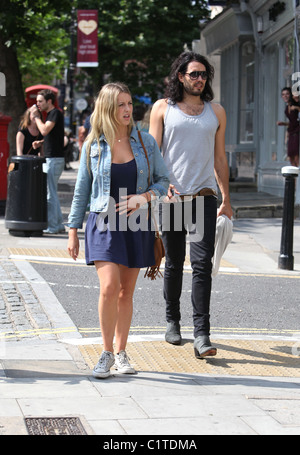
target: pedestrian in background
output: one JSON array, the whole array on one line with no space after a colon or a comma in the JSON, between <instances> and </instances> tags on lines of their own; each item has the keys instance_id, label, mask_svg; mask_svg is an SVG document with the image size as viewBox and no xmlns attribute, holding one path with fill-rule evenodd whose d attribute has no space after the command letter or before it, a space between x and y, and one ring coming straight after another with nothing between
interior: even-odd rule
<instances>
[{"instance_id":1,"label":"pedestrian in background","mask_svg":"<svg viewBox=\"0 0 300 455\"><path fill-rule=\"evenodd\" d=\"M194 331L194 348L196 357L203 357L215 355L217 350L210 343L210 307L212 263L214 252L217 206L217 192L216 177L222 196L222 202L217 215L225 214L231 219L232 213L229 194L229 175L225 149L226 113L221 105L213 103L213 92L211 86L214 70L205 57L193 52L184 52L173 62L166 92L166 99L158 100L152 108L149 131L157 141L170 174L171 188L183 199L191 201L184 203L183 211L186 211L185 204L192 204L192 220L184 220L186 224L196 224L196 197L204 195L204 234L202 240L190 241L190 256L193 273L192 278L192 296ZM162 234L166 255L164 278L164 296L166 303L167 330L165 336L166 341L173 344L181 344L180 318L180 301L186 246L186 226L182 223L181 229L174 228L174 209L171 213L171 229L165 231L162 225ZM169 197L173 198L170 190Z\"/></svg>"},{"instance_id":2,"label":"pedestrian in background","mask_svg":"<svg viewBox=\"0 0 300 455\"><path fill-rule=\"evenodd\" d=\"M79 159L80 159L82 147L85 140L89 132L91 127L90 122L91 114L84 118L82 125L78 128L78 139L79 155Z\"/></svg>"},{"instance_id":3,"label":"pedestrian in background","mask_svg":"<svg viewBox=\"0 0 300 455\"><path fill-rule=\"evenodd\" d=\"M143 105L138 105L133 107L133 119L135 123L136 128L139 130L140 130L139 124L143 119L145 112L145 106Z\"/></svg>"},{"instance_id":4,"label":"pedestrian in background","mask_svg":"<svg viewBox=\"0 0 300 455\"><path fill-rule=\"evenodd\" d=\"M70 170L73 168L70 166L70 162L73 161L73 150L74 144L76 141L73 137L73 133L70 131L65 131L64 136L64 158L65 162L64 166L64 170Z\"/></svg>"},{"instance_id":5,"label":"pedestrian in background","mask_svg":"<svg viewBox=\"0 0 300 455\"><path fill-rule=\"evenodd\" d=\"M153 106L148 106L148 107L144 115L143 119L139 122L138 129L141 131L149 132L150 118L152 107Z\"/></svg>"},{"instance_id":6,"label":"pedestrian in background","mask_svg":"<svg viewBox=\"0 0 300 455\"><path fill-rule=\"evenodd\" d=\"M83 146L75 191L68 222L69 229L68 253L76 260L79 251L78 228L82 227L87 205L90 197L90 211L85 230L85 246L86 264L95 265L100 284L99 307L99 317L104 349L98 362L93 371L94 378L104 378L110 375L110 369L114 364L121 373L135 373L135 369L130 364L125 350L133 313L133 293L140 268L154 265L154 233L151 229L151 220L147 218L147 228L134 230L130 229L130 219L142 205L145 209L138 212L148 213L147 207L150 200L167 194L169 183L166 167L155 140L148 133L141 133L143 142L148 154L150 169L150 187L148 183L148 163L136 129L133 125L133 109L131 95L127 86L121 83L111 83L104 86L99 93L91 119L91 130ZM127 197L119 198L120 191L126 190ZM109 214L116 214L116 210L120 215L115 217L115 225ZM123 215L126 225L120 220ZM115 351L113 344L115 335Z\"/></svg>"},{"instance_id":7,"label":"pedestrian in background","mask_svg":"<svg viewBox=\"0 0 300 455\"><path fill-rule=\"evenodd\" d=\"M85 121L85 117L82 122L81 126L79 126L78 131L78 139L79 157L80 160L80 157L83 144L87 136L88 132L88 130L87 132L84 125Z\"/></svg>"},{"instance_id":8,"label":"pedestrian in background","mask_svg":"<svg viewBox=\"0 0 300 455\"><path fill-rule=\"evenodd\" d=\"M27 155L36 155L43 156L43 137L38 128L33 114L30 109L26 110L21 119L16 137L16 148L18 156ZM41 112L39 114L40 120L42 117Z\"/></svg>"},{"instance_id":9,"label":"pedestrian in background","mask_svg":"<svg viewBox=\"0 0 300 455\"><path fill-rule=\"evenodd\" d=\"M290 87L284 87L282 90L281 95L284 102L286 103L285 114L289 121L289 122L278 121L277 124L279 126L288 126L287 131L288 135L287 140L287 154L291 165L298 167L299 165L299 114L300 108L299 101L297 102L294 98Z\"/></svg>"},{"instance_id":10,"label":"pedestrian in background","mask_svg":"<svg viewBox=\"0 0 300 455\"><path fill-rule=\"evenodd\" d=\"M86 138L90 131L91 127L91 122L90 124L91 118L91 114L87 116L84 122L84 132L85 138Z\"/></svg>"},{"instance_id":11,"label":"pedestrian in background","mask_svg":"<svg viewBox=\"0 0 300 455\"><path fill-rule=\"evenodd\" d=\"M58 181L63 171L65 162L64 155L64 120L63 113L55 107L55 94L50 90L46 89L40 91L37 96L37 106L33 106L31 110L37 126L39 130L44 137L44 155L46 159L47 187L47 200L48 222L48 227L45 233L56 234L65 231L59 198L57 193ZM44 123L41 119L39 114L44 111L48 114Z\"/></svg>"}]
</instances>

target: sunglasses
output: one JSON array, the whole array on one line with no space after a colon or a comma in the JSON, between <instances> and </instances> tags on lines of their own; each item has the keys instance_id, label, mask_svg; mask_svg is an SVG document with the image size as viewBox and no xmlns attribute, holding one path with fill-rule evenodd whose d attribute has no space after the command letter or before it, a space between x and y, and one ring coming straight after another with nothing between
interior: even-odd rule
<instances>
[{"instance_id":1,"label":"sunglasses","mask_svg":"<svg viewBox=\"0 0 300 455\"><path fill-rule=\"evenodd\" d=\"M197 80L201 75L201 77L203 80L207 80L208 76L208 72L206 71L194 71L190 73L184 73L188 75L191 80Z\"/></svg>"}]
</instances>

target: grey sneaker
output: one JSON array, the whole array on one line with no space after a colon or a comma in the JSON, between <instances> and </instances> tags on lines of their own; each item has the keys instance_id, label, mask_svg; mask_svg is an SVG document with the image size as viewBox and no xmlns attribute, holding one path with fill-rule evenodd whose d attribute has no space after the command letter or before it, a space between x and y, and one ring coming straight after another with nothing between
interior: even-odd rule
<instances>
[{"instance_id":1,"label":"grey sneaker","mask_svg":"<svg viewBox=\"0 0 300 455\"><path fill-rule=\"evenodd\" d=\"M114 356L111 352L107 351L103 351L97 364L94 368L93 371L93 376L96 378L105 378L109 376L110 376L110 368L114 365L115 361Z\"/></svg>"},{"instance_id":2,"label":"grey sneaker","mask_svg":"<svg viewBox=\"0 0 300 455\"><path fill-rule=\"evenodd\" d=\"M179 322L175 322L173 321L171 322L167 322L167 327L165 335L165 339L168 343L176 345L180 345L182 340L180 330L180 326Z\"/></svg>"},{"instance_id":3,"label":"grey sneaker","mask_svg":"<svg viewBox=\"0 0 300 455\"><path fill-rule=\"evenodd\" d=\"M201 359L202 359L209 356L215 356L217 353L217 349L212 346L210 340L209 336L205 335L203 336L198 336L194 341L194 351L196 358Z\"/></svg>"},{"instance_id":4,"label":"grey sneaker","mask_svg":"<svg viewBox=\"0 0 300 455\"><path fill-rule=\"evenodd\" d=\"M136 372L136 370L130 365L128 356L124 350L121 350L115 357L115 366L119 373L131 374L135 374Z\"/></svg>"}]
</instances>

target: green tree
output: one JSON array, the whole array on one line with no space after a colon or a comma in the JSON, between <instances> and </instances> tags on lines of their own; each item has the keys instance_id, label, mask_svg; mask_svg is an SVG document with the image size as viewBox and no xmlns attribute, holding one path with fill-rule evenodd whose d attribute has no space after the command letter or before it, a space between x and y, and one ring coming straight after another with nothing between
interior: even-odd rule
<instances>
[{"instance_id":1,"label":"green tree","mask_svg":"<svg viewBox=\"0 0 300 455\"><path fill-rule=\"evenodd\" d=\"M98 9L99 13L99 67L83 70L92 78L95 94L105 81L120 80L127 83L134 94L148 93L154 99L163 92L164 81L169 73L171 62L186 46L190 47L193 40L199 37L199 20L208 17L207 2L203 0L129 0L53 0L0 0L0 71L6 75L6 97L0 97L0 111L14 118L8 131L12 154L15 150L15 136L20 116L25 111L24 92L25 86L40 83L51 84L54 77L60 78L69 64L69 56L71 13L72 7L79 9Z\"/></svg>"},{"instance_id":2,"label":"green tree","mask_svg":"<svg viewBox=\"0 0 300 455\"><path fill-rule=\"evenodd\" d=\"M171 62L183 50L184 46L191 48L192 40L199 38L199 19L208 18L207 2L203 0L103 0L99 3L92 0L88 1L78 0L78 9L99 9L99 69L88 69L98 87L106 80L122 80L130 86L131 90L138 94L148 93L154 98L163 90L164 80L169 74Z\"/></svg>"},{"instance_id":3,"label":"green tree","mask_svg":"<svg viewBox=\"0 0 300 455\"><path fill-rule=\"evenodd\" d=\"M59 74L61 59L65 64L66 56L60 49L69 43L63 25L65 19L69 17L70 5L70 0L37 0L33 1L23 0L0 0L0 71L5 75L6 83L6 96L0 96L0 112L13 117L8 132L11 153L15 153L15 137L20 117L26 108L24 98L24 89L22 81L22 75L31 82L50 83L54 76Z\"/></svg>"}]
</instances>

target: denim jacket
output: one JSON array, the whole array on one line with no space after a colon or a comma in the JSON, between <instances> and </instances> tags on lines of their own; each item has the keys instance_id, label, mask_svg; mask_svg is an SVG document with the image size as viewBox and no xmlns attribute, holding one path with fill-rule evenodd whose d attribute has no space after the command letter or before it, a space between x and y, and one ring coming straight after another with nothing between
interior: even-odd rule
<instances>
[{"instance_id":1,"label":"denim jacket","mask_svg":"<svg viewBox=\"0 0 300 455\"><path fill-rule=\"evenodd\" d=\"M90 153L89 168L87 165L86 142L84 144L82 149L80 163L71 209L68 220L68 226L74 228L82 228L87 206L90 199L90 212L106 212L108 208L110 192L111 170L111 150L103 134L100 138L101 157L99 163L99 151L97 141L92 142ZM148 186L148 163L142 146L139 140L137 130L133 127L130 137L130 142L137 168L137 179L136 194L141 194L151 189L158 198L167 194L169 183L168 171L165 164L155 139L149 133L141 132L144 145L147 151L150 165L150 186Z\"/></svg>"}]
</instances>

